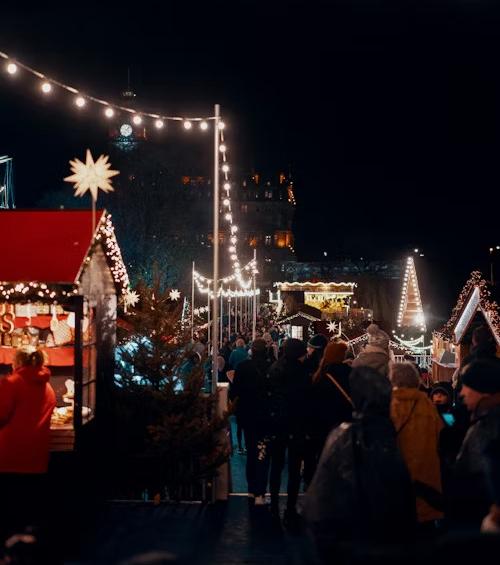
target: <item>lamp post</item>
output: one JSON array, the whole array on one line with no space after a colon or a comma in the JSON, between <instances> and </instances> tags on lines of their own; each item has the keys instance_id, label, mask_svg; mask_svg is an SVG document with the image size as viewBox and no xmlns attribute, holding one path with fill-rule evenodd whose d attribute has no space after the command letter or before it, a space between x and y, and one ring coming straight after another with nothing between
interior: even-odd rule
<instances>
[{"instance_id":1,"label":"lamp post","mask_svg":"<svg viewBox=\"0 0 500 565\"><path fill-rule=\"evenodd\" d=\"M212 334L211 338L212 350L212 392L217 393L218 367L218 291L219 269L219 173L219 139L220 105L215 103L214 111L214 171L213 194L213 292L212 321Z\"/></svg>"},{"instance_id":2,"label":"lamp post","mask_svg":"<svg viewBox=\"0 0 500 565\"><path fill-rule=\"evenodd\" d=\"M491 247L489 248L490 258L490 281L493 286L494 283L494 279L493 260L493 254L495 250L500 250L500 245L495 246L497 247Z\"/></svg>"}]
</instances>

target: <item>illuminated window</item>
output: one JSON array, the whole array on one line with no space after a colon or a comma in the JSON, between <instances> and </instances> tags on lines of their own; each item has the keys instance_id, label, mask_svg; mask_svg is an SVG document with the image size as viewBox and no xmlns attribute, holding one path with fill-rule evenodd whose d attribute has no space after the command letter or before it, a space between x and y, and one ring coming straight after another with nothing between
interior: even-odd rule
<instances>
[{"instance_id":1,"label":"illuminated window","mask_svg":"<svg viewBox=\"0 0 500 565\"><path fill-rule=\"evenodd\" d=\"M266 246L270 246L272 241L272 236L270 235L266 235L265 238L265 244Z\"/></svg>"},{"instance_id":2,"label":"illuminated window","mask_svg":"<svg viewBox=\"0 0 500 565\"><path fill-rule=\"evenodd\" d=\"M248 207L246 203L245 204L241 204L240 209L242 213L247 213L248 209Z\"/></svg>"},{"instance_id":3,"label":"illuminated window","mask_svg":"<svg viewBox=\"0 0 500 565\"><path fill-rule=\"evenodd\" d=\"M303 327L301 326L291 326L291 337L294 338L302 340L303 338Z\"/></svg>"}]
</instances>

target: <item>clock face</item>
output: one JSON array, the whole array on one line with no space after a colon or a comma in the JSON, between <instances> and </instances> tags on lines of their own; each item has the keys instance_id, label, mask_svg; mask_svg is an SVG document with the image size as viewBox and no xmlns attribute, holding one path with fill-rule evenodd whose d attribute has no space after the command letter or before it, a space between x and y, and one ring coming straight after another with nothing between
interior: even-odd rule
<instances>
[{"instance_id":1,"label":"clock face","mask_svg":"<svg viewBox=\"0 0 500 565\"><path fill-rule=\"evenodd\" d=\"M125 137L129 137L132 133L133 130L132 129L131 125L127 124L123 124L120 128L120 134Z\"/></svg>"}]
</instances>

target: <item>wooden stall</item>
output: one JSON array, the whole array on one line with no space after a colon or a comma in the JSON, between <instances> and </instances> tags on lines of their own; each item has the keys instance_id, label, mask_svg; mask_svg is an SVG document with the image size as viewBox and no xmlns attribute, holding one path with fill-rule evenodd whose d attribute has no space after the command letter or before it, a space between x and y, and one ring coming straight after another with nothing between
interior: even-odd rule
<instances>
[{"instance_id":1,"label":"wooden stall","mask_svg":"<svg viewBox=\"0 0 500 565\"><path fill-rule=\"evenodd\" d=\"M60 211L27 211L10 210L0 212L0 219L5 235L0 241L1 264L0 271L0 374L9 373L16 348L25 345L40 347L46 352L51 373L51 383L56 393L57 405L52 418L52 450L67 451L77 448L81 432L93 421L100 409L113 378L117 301L129 288L128 277L114 233L110 215L103 210L96 213L96 229L92 231L92 212L82 210Z\"/></svg>"},{"instance_id":2,"label":"wooden stall","mask_svg":"<svg viewBox=\"0 0 500 565\"><path fill-rule=\"evenodd\" d=\"M456 370L470 350L473 330L480 325L487 327L497 345L497 355L500 348L500 324L499 307L492 297L493 290L479 271L474 271L462 290L450 318L443 328L433 333L433 350L432 377L434 381L445 380L451 380Z\"/></svg>"}]
</instances>

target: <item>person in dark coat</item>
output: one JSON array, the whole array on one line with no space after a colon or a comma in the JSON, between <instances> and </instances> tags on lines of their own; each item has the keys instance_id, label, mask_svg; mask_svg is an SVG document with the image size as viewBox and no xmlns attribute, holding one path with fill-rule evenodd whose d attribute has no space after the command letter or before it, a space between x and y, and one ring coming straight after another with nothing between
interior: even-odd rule
<instances>
[{"instance_id":1,"label":"person in dark coat","mask_svg":"<svg viewBox=\"0 0 500 565\"><path fill-rule=\"evenodd\" d=\"M349 377L351 370L350 366L343 363L348 345L344 342L330 342L325 349L318 369L313 376L310 398L311 430L313 449L311 467L304 470L306 484L310 483L327 437L332 430L343 422L352 421L352 412L353 406L350 398Z\"/></svg>"},{"instance_id":2,"label":"person in dark coat","mask_svg":"<svg viewBox=\"0 0 500 565\"><path fill-rule=\"evenodd\" d=\"M265 434L259 445L260 475L266 483L269 464L271 465L270 478L271 510L274 516L279 516L279 496L282 472L285 464L285 456L288 449L288 490L287 507L284 518L285 525L293 525L298 519L296 506L300 485L300 470L304 457L307 423L309 419L308 408L306 400L309 392L310 380L303 363L306 355L306 346L301 340L290 338L285 341L283 347L283 356L270 367L268 374L268 381Z\"/></svg>"},{"instance_id":3,"label":"person in dark coat","mask_svg":"<svg viewBox=\"0 0 500 565\"><path fill-rule=\"evenodd\" d=\"M325 349L329 342L328 338L322 334L315 334L307 343L307 356L304 362L304 366L305 366L308 373L311 377L317 370L321 361Z\"/></svg>"},{"instance_id":4,"label":"person in dark coat","mask_svg":"<svg viewBox=\"0 0 500 565\"><path fill-rule=\"evenodd\" d=\"M489 475L491 458L488 454L493 446L498 445L500 438L500 360L494 359L480 358L465 366L460 375L462 385L461 394L464 404L471 414L471 425L466 435L456 461L454 477L452 506L451 510L452 520L478 528L482 520L488 513L491 505L494 501L491 490Z\"/></svg>"},{"instance_id":5,"label":"person in dark coat","mask_svg":"<svg viewBox=\"0 0 500 565\"><path fill-rule=\"evenodd\" d=\"M376 370L369 367L360 367L352 371L349 379L351 395L354 406L353 423L343 423L332 431L329 435L312 482L305 496L304 515L323 562L341 562L343 547L349 553L365 544L402 543L413 536L416 525L415 499L410 476L397 446L395 430L390 418L391 385L388 379Z\"/></svg>"},{"instance_id":6,"label":"person in dark coat","mask_svg":"<svg viewBox=\"0 0 500 565\"><path fill-rule=\"evenodd\" d=\"M247 451L246 472L248 487L248 492L251 497L264 497L266 485L258 484L256 478L257 452L257 439L263 435L264 417L263 413L266 390L266 385L265 381L270 364L268 359L266 343L263 339L255 339L251 347L252 358L240 362L235 371L235 375L231 385L229 395L231 400L236 402L236 415L243 431Z\"/></svg>"}]
</instances>

